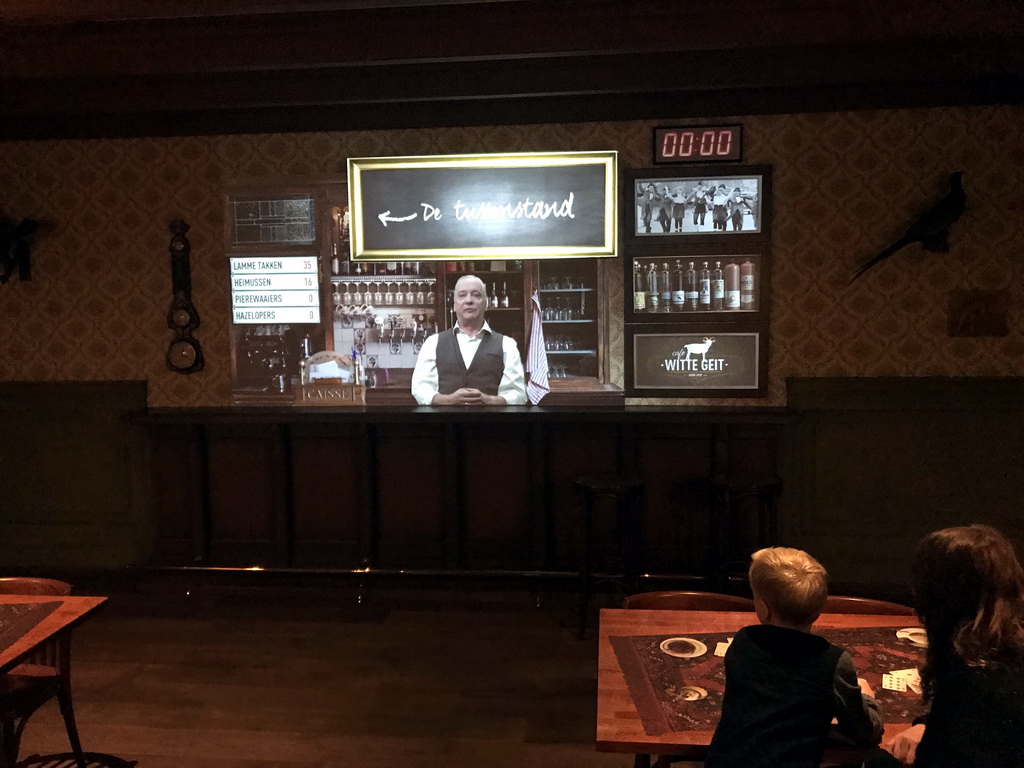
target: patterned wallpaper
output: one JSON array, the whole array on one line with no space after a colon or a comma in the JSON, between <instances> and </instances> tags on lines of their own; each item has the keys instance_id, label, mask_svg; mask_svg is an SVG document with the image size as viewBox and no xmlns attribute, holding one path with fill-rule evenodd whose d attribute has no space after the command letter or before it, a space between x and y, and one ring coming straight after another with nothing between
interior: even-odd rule
<instances>
[{"instance_id":1,"label":"patterned wallpaper","mask_svg":"<svg viewBox=\"0 0 1024 768\"><path fill-rule=\"evenodd\" d=\"M997 107L875 111L743 117L746 162L774 165L769 394L765 399L719 401L727 404L784 405L786 377L793 376L1024 376L1024 226L1024 107ZM32 281L0 285L0 325L5 329L0 380L148 380L150 406L213 406L230 404L229 285L223 242L223 188L228 179L295 176L341 177L348 156L617 149L621 168L650 167L652 121L602 123L184 138L0 143L0 216L31 216L46 224L34 238ZM179 217L191 224L193 297L203 321L195 336L203 343L207 363L204 372L185 377L166 370L163 353L172 335L165 322L170 293L167 223ZM945 191L947 175L963 170L969 209L953 231L949 254L930 254L913 245L848 286L851 270L901 234L912 217ZM1006 337L950 338L946 336L946 308L951 290L996 289L1009 292L1009 333ZM612 379L623 382L622 286L616 286L611 321ZM708 404L715 401L663 400L680 404Z\"/></svg>"}]
</instances>

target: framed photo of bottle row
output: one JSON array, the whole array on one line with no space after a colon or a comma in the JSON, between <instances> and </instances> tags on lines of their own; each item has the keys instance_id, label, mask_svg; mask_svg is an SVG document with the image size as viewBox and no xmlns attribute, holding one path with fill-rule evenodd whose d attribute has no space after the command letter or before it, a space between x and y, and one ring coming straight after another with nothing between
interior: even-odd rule
<instances>
[{"instance_id":1,"label":"framed photo of bottle row","mask_svg":"<svg viewBox=\"0 0 1024 768\"><path fill-rule=\"evenodd\" d=\"M643 245L668 242L770 243L771 209L771 167L763 165L716 165L667 168L636 169L624 172L623 195L623 231L626 244Z\"/></svg>"},{"instance_id":2,"label":"framed photo of bottle row","mask_svg":"<svg viewBox=\"0 0 1024 768\"><path fill-rule=\"evenodd\" d=\"M627 298L624 316L627 323L712 322L755 322L767 309L769 295L767 285L770 263L768 245L696 249L631 249L632 257L624 260L626 267Z\"/></svg>"}]
</instances>

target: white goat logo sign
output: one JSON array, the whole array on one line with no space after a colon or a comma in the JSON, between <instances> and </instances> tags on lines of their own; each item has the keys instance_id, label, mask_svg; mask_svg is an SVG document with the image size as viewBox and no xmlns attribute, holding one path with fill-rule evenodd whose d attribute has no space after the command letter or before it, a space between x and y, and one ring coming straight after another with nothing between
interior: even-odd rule
<instances>
[{"instance_id":1,"label":"white goat logo sign","mask_svg":"<svg viewBox=\"0 0 1024 768\"><path fill-rule=\"evenodd\" d=\"M695 342L684 345L685 355L682 359L689 360L692 356L699 355L705 360L710 348L714 342L714 338L706 337L699 343Z\"/></svg>"}]
</instances>

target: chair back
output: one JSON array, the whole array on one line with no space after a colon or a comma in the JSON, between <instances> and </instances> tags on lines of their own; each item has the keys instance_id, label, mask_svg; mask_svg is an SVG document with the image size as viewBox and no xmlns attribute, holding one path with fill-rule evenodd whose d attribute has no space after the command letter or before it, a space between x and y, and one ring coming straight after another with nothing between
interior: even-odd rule
<instances>
[{"instance_id":1,"label":"chair back","mask_svg":"<svg viewBox=\"0 0 1024 768\"><path fill-rule=\"evenodd\" d=\"M72 586L65 582L53 579L29 577L0 577L0 594L19 595L43 595L66 596L71 594Z\"/></svg>"},{"instance_id":2,"label":"chair back","mask_svg":"<svg viewBox=\"0 0 1024 768\"><path fill-rule=\"evenodd\" d=\"M822 613L844 613L857 614L915 616L915 610L909 606L881 600L848 596L828 595Z\"/></svg>"},{"instance_id":3,"label":"chair back","mask_svg":"<svg viewBox=\"0 0 1024 768\"><path fill-rule=\"evenodd\" d=\"M628 609L667 610L700 610L750 612L754 612L754 601L747 598L717 593L696 591L662 591L633 594L625 598L624 607Z\"/></svg>"}]
</instances>

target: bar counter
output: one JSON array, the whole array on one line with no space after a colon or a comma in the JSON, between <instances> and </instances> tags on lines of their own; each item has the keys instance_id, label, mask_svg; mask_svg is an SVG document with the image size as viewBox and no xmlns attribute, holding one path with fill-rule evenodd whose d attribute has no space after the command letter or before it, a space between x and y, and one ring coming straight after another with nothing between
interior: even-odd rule
<instances>
[{"instance_id":1,"label":"bar counter","mask_svg":"<svg viewBox=\"0 0 1024 768\"><path fill-rule=\"evenodd\" d=\"M157 531L153 562L174 565L461 573L566 574L576 569L580 524L571 480L581 474L610 471L636 472L646 480L643 560L649 574L700 573L710 549L707 513L682 491L686 480L744 473L779 474L783 435L791 417L785 408L563 407L357 407L149 409L143 419L150 438Z\"/></svg>"}]
</instances>

